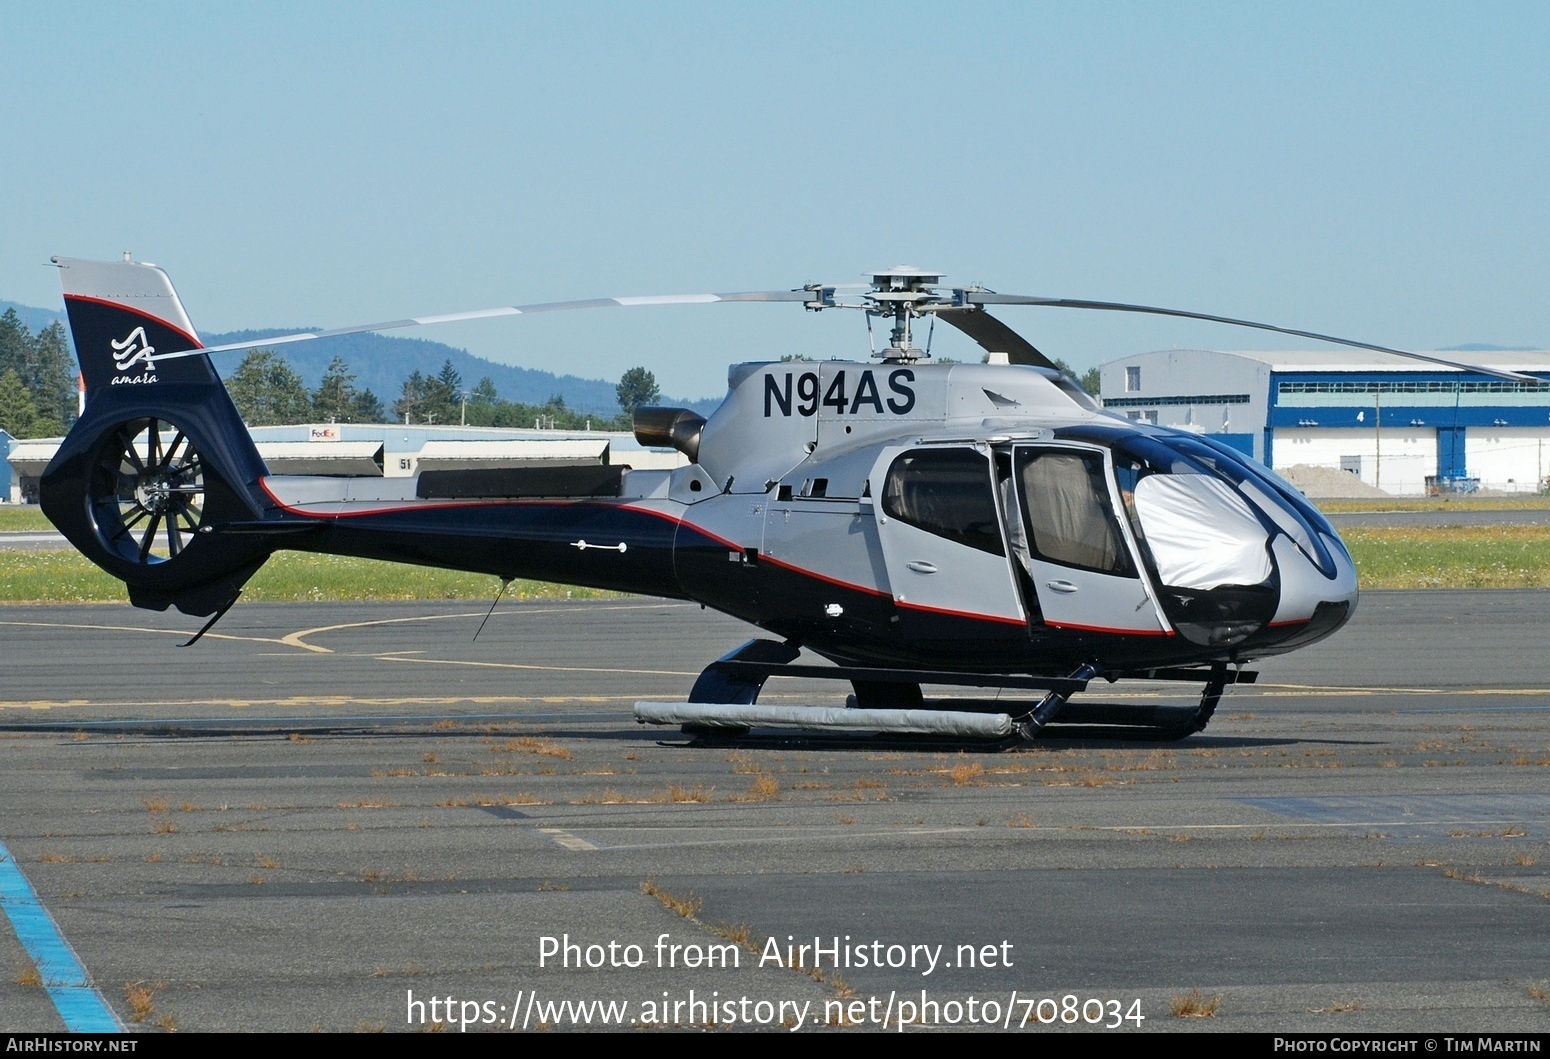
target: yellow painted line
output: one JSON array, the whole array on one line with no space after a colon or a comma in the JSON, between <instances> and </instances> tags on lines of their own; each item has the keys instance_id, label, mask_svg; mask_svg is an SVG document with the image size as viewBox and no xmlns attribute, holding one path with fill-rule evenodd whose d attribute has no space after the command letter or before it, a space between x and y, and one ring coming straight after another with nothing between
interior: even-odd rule
<instances>
[{"instance_id":1,"label":"yellow painted line","mask_svg":"<svg viewBox=\"0 0 1550 1059\"><path fill-rule=\"evenodd\" d=\"M599 847L585 840L573 835L562 829L556 828L541 828L539 832L551 836L557 843L565 848L575 851L596 851Z\"/></svg>"},{"instance_id":2,"label":"yellow painted line","mask_svg":"<svg viewBox=\"0 0 1550 1059\"><path fill-rule=\"evenodd\" d=\"M1279 829L1308 829L1323 830L1361 828L1465 827L1504 826L1527 824L1537 826L1542 820L1513 817L1418 819L1411 817L1398 820L1345 821L1341 822L1315 822L1281 819L1258 823L1216 824L1165 824L1036 826L1018 830L1058 832L1089 831L1128 833L1145 830L1159 834L1188 831L1235 831L1248 830L1258 832ZM1510 837L1506 836L1471 836L1458 837Z\"/></svg>"},{"instance_id":3,"label":"yellow painted line","mask_svg":"<svg viewBox=\"0 0 1550 1059\"><path fill-rule=\"evenodd\" d=\"M157 635L172 636L186 639L192 636L196 630L173 630L131 626L90 624L86 623L0 621L0 625L34 628L56 628L142 633ZM212 632L207 634L206 638L211 639L265 643L282 643L281 639L271 637L245 636Z\"/></svg>"},{"instance_id":4,"label":"yellow painted line","mask_svg":"<svg viewBox=\"0 0 1550 1059\"><path fill-rule=\"evenodd\" d=\"M700 675L691 671L668 671L636 669L585 667L571 667L515 663L505 663L465 660L405 657L394 653L373 656L384 661L436 665L460 666L563 673L577 673L693 677Z\"/></svg>"},{"instance_id":5,"label":"yellow painted line","mask_svg":"<svg viewBox=\"0 0 1550 1059\"><path fill-rule=\"evenodd\" d=\"M334 653L330 649L305 642L305 638L327 632L413 622L422 622L483 617L487 612L482 610L473 612L435 615L421 615L335 624L299 630L282 637L277 641L294 647L319 653ZM651 609L662 606L686 607L692 604L666 603L662 604L646 603L641 604L596 605L588 604L588 609L621 610ZM575 607L567 608L549 607L535 610L505 611L502 616L529 616L573 611Z\"/></svg>"},{"instance_id":6,"label":"yellow painted line","mask_svg":"<svg viewBox=\"0 0 1550 1059\"><path fill-rule=\"evenodd\" d=\"M246 709L256 707L276 708L418 706L425 707L465 705L483 706L633 703L638 696L632 695L614 696L482 696L359 698L344 696L302 696L266 699L147 700L142 698L115 700L0 700L0 709L43 710L70 708L115 708L138 707L161 708L213 708ZM169 720L184 720L200 718L165 718Z\"/></svg>"},{"instance_id":7,"label":"yellow painted line","mask_svg":"<svg viewBox=\"0 0 1550 1059\"><path fill-rule=\"evenodd\" d=\"M304 642L304 637L340 630L404 623L434 621L452 619L462 619L481 616L481 612L464 613L437 615L425 615L335 624L298 630L280 638L278 642L297 648L318 653L335 653L330 649Z\"/></svg>"},{"instance_id":8,"label":"yellow painted line","mask_svg":"<svg viewBox=\"0 0 1550 1059\"><path fill-rule=\"evenodd\" d=\"M1334 696L1362 696L1384 694L1442 696L1550 696L1550 688L1480 688L1472 689L1458 688L1436 689L1370 688L1330 688L1308 688L1299 690L1269 691L1261 693L1261 697L1285 697L1306 695L1310 693Z\"/></svg>"},{"instance_id":9,"label":"yellow painted line","mask_svg":"<svg viewBox=\"0 0 1550 1059\"><path fill-rule=\"evenodd\" d=\"M693 833L715 830L746 832L733 837L641 842L624 845L609 845L606 850L613 852L695 847L747 845L772 845L819 841L831 839L850 842L860 839L947 835L970 833L981 829L976 827L909 828L886 830L860 830L850 826L792 829L782 828L779 834L747 824L728 824L694 828ZM680 829L618 828L622 832ZM615 830L610 827L592 830ZM647 804L630 802L621 804Z\"/></svg>"}]
</instances>

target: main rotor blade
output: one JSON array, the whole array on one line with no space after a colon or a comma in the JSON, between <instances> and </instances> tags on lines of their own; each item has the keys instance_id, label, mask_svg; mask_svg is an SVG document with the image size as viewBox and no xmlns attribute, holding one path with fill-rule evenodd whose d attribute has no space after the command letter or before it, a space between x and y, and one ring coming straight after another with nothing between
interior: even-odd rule
<instances>
[{"instance_id":1,"label":"main rotor blade","mask_svg":"<svg viewBox=\"0 0 1550 1059\"><path fill-rule=\"evenodd\" d=\"M964 333L988 352L1004 353L1011 364L1030 365L1060 370L1052 361L1006 324L982 309L941 309L935 315Z\"/></svg>"},{"instance_id":2,"label":"main rotor blade","mask_svg":"<svg viewBox=\"0 0 1550 1059\"><path fill-rule=\"evenodd\" d=\"M501 307L464 312L414 317L375 323L308 331L253 340L210 346L153 356L154 362L212 353L274 346L361 333L378 332L415 326L423 326L558 311L606 308L732 302L809 302L818 300L822 295L808 290L786 290L603 298Z\"/></svg>"},{"instance_id":3,"label":"main rotor blade","mask_svg":"<svg viewBox=\"0 0 1550 1059\"><path fill-rule=\"evenodd\" d=\"M1199 320L1268 331L1378 352L1484 374L1508 380L1524 382L1544 382L1537 377L1505 369L1494 368L1432 355L1406 351L1339 337L1263 323L1190 311L1113 302L999 294L988 292L964 291L965 299L974 304L994 304L1027 305L1104 310L1161 315Z\"/></svg>"}]
</instances>

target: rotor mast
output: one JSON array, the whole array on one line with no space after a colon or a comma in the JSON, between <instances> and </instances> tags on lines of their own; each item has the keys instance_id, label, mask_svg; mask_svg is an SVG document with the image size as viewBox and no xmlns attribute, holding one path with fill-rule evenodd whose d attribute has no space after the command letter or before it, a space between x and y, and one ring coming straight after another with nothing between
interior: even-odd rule
<instances>
[{"instance_id":1,"label":"rotor mast","mask_svg":"<svg viewBox=\"0 0 1550 1059\"><path fill-rule=\"evenodd\" d=\"M942 275L906 265L900 265L870 274L874 291L865 298L870 303L866 310L869 316L893 318L889 346L875 355L887 362L904 362L917 360L930 355L912 345L911 319L933 310L925 306L940 303L940 296L933 290L941 281Z\"/></svg>"}]
</instances>

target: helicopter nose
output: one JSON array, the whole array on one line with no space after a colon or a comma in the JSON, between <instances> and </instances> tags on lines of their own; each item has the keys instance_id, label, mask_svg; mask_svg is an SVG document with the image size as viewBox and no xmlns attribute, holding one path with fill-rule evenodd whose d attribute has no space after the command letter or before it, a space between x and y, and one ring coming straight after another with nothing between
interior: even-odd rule
<instances>
[{"instance_id":1,"label":"helicopter nose","mask_svg":"<svg viewBox=\"0 0 1550 1059\"><path fill-rule=\"evenodd\" d=\"M1333 566L1332 573L1326 573L1288 537L1278 536L1272 545L1281 576L1281 596L1271 626L1315 625L1319 627L1317 639L1342 626L1354 614L1359 594L1357 573L1353 560L1338 536L1318 531Z\"/></svg>"}]
</instances>

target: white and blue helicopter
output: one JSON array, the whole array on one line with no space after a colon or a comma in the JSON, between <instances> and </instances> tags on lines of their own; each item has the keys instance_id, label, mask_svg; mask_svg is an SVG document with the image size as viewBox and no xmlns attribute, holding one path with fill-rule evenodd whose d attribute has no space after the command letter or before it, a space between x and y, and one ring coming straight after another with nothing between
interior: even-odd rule
<instances>
[{"instance_id":1,"label":"white and blue helicopter","mask_svg":"<svg viewBox=\"0 0 1550 1059\"><path fill-rule=\"evenodd\" d=\"M1264 466L1205 437L1115 417L986 307L1028 305L1149 313L1236 324L1500 374L1510 373L1262 323L1154 307L944 287L939 275L904 266L880 272L855 296L821 284L785 291L609 299L528 305L310 332L239 345L204 347L165 272L150 264L56 259L87 396L86 408L40 481L42 510L77 548L126 585L133 605L219 619L267 557L282 549L349 555L696 601L767 631L707 666L682 703L638 704L637 718L714 736L767 725L949 734L1015 741L1072 722L1154 739L1203 730L1228 683L1253 680L1243 663L1323 640L1350 619L1359 596L1353 561L1330 523L1296 490ZM407 479L271 475L216 373L211 353L422 324L585 308L781 300L819 311L852 307L891 322L890 344L866 363L821 360L733 365L726 400L707 418L687 409L643 408L634 415L638 440L680 451L689 463L672 471L613 465L424 472ZM1127 677L1202 683L1198 705L1132 706L1071 701L1093 682ZM773 675L843 679L855 689L845 708L759 705L764 682ZM961 329L987 351L988 364L936 364L912 342L912 323L931 317ZM995 698L924 699L922 685L994 689ZM804 650L829 664L797 664Z\"/></svg>"}]
</instances>

